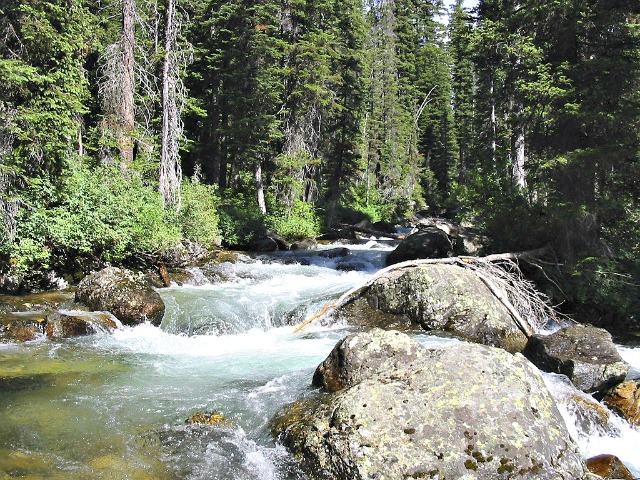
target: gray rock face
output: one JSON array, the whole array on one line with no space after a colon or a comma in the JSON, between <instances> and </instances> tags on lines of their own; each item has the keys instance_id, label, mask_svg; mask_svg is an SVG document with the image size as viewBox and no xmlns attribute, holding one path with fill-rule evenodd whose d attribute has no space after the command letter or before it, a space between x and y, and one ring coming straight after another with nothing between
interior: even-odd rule
<instances>
[{"instance_id":1,"label":"gray rock face","mask_svg":"<svg viewBox=\"0 0 640 480\"><path fill-rule=\"evenodd\" d=\"M389 272L361 291L358 298L338 311L349 323L387 329L416 329L448 331L475 342L503 348L511 352L521 351L527 343L527 337L519 328L506 308L480 279L469 271L456 265L426 265Z\"/></svg>"},{"instance_id":2,"label":"gray rock face","mask_svg":"<svg viewBox=\"0 0 640 480\"><path fill-rule=\"evenodd\" d=\"M291 245L291 250L313 250L317 249L318 243L314 238L306 238L296 242Z\"/></svg>"},{"instance_id":3,"label":"gray rock face","mask_svg":"<svg viewBox=\"0 0 640 480\"><path fill-rule=\"evenodd\" d=\"M378 373L406 366L426 355L428 351L419 344L400 332L375 329L371 332L351 335L340 341L325 360L318 367L313 378L313 385L320 387L329 392L335 392Z\"/></svg>"},{"instance_id":4,"label":"gray rock face","mask_svg":"<svg viewBox=\"0 0 640 480\"><path fill-rule=\"evenodd\" d=\"M141 273L135 273L128 270L113 267L109 267L84 278L78 285L76 291L76 301L83 303L93 310L109 311L125 325L135 325L148 321L156 326L160 324L164 316L165 306L160 296L152 287L148 279Z\"/></svg>"},{"instance_id":5,"label":"gray rock face","mask_svg":"<svg viewBox=\"0 0 640 480\"><path fill-rule=\"evenodd\" d=\"M524 353L535 365L542 370L566 375L576 387L586 392L601 391L624 380L631 367L623 361L612 341L612 337L606 330L589 326L576 325L558 331L548 336L535 335L530 338Z\"/></svg>"},{"instance_id":6,"label":"gray rock face","mask_svg":"<svg viewBox=\"0 0 640 480\"><path fill-rule=\"evenodd\" d=\"M521 355L512 355L502 350L479 345L465 344L417 353L422 347L402 334L389 335L374 331L369 334L350 337L339 343L316 375L318 383L337 386L332 379L339 378L345 388L334 393L298 402L273 423L274 431L301 462L311 478L366 479L437 478L441 479L584 479L584 464L538 371ZM385 352L390 360L382 360Z\"/></svg>"},{"instance_id":7,"label":"gray rock face","mask_svg":"<svg viewBox=\"0 0 640 480\"><path fill-rule=\"evenodd\" d=\"M428 227L409 236L401 242L395 250L389 253L386 259L387 266L408 260L432 258L444 258L450 256L453 252L454 248L449 238L445 232L438 228L434 227Z\"/></svg>"}]
</instances>

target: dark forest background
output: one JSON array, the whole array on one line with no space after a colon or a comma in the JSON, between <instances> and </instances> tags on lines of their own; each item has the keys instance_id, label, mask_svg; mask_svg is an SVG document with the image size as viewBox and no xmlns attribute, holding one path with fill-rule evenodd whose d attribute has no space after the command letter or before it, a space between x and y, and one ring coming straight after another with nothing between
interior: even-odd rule
<instances>
[{"instance_id":1,"label":"dark forest background","mask_svg":"<svg viewBox=\"0 0 640 480\"><path fill-rule=\"evenodd\" d=\"M186 243L244 245L267 228L291 239L317 235L344 222L394 220L423 211L469 222L491 235L494 251L513 251L552 245L555 259L541 280L570 311L578 306L600 319L638 317L640 232L640 122L640 4L635 0L484 0L471 12L459 1L447 12L440 1L385 0L4 0L0 8L0 276L29 289L42 284L46 271L85 272L101 263L136 264Z\"/></svg>"}]
</instances>

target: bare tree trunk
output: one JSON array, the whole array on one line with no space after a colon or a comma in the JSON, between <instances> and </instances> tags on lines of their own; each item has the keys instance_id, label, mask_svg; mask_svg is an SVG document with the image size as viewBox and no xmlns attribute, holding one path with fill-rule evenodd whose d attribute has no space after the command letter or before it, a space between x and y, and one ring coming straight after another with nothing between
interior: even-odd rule
<instances>
[{"instance_id":1,"label":"bare tree trunk","mask_svg":"<svg viewBox=\"0 0 640 480\"><path fill-rule=\"evenodd\" d=\"M264 193L264 189L262 175L262 168L261 161L256 161L255 166L255 175L257 195L257 200L260 211L265 215L267 211Z\"/></svg>"},{"instance_id":2,"label":"bare tree trunk","mask_svg":"<svg viewBox=\"0 0 640 480\"><path fill-rule=\"evenodd\" d=\"M121 130L118 136L118 140L121 157L121 169L126 170L133 162L133 132L135 128L134 100L135 86L135 19L136 7L135 0L123 0L123 28L121 41L123 70L122 68L122 95L119 116Z\"/></svg>"},{"instance_id":3,"label":"bare tree trunk","mask_svg":"<svg viewBox=\"0 0 640 480\"><path fill-rule=\"evenodd\" d=\"M520 189L526 188L527 183L526 179L525 162L525 140L524 125L517 125L512 150L512 172L511 179L514 186Z\"/></svg>"},{"instance_id":4,"label":"bare tree trunk","mask_svg":"<svg viewBox=\"0 0 640 480\"><path fill-rule=\"evenodd\" d=\"M159 189L162 195L165 206L171 206L179 210L181 201L180 194L180 185L182 178L182 173L179 155L179 143L182 136L183 127L180 116L183 106L178 104L183 98L182 85L180 81L179 61L177 57L177 47L176 42L178 26L176 24L175 0L167 0L165 35L164 43L165 47L165 56L163 65L162 114L162 141L159 182Z\"/></svg>"},{"instance_id":5,"label":"bare tree trunk","mask_svg":"<svg viewBox=\"0 0 640 480\"><path fill-rule=\"evenodd\" d=\"M497 125L496 104L494 96L495 91L493 75L491 77L490 93L491 103L490 125L491 131L491 139L490 137L491 144L490 146L492 158L492 165L496 165L497 139Z\"/></svg>"}]
</instances>

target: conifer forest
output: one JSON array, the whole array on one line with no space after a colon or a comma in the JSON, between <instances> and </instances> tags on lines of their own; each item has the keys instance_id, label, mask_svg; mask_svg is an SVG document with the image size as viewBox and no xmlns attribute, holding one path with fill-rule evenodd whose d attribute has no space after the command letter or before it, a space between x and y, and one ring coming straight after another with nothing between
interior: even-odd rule
<instances>
[{"instance_id":1,"label":"conifer forest","mask_svg":"<svg viewBox=\"0 0 640 480\"><path fill-rule=\"evenodd\" d=\"M0 12L0 288L24 290L44 287L48 272L78 275L105 264L142 266L182 244L240 248L268 229L288 239L312 237L361 220L393 222L420 213L464 221L489 235L494 252L515 252L551 245L555 256L544 272L528 272L568 313L587 312L600 317L623 318L638 316L640 286L640 3L636 0L483 0L469 9L459 0L447 5L438 0L2 0Z\"/></svg>"}]
</instances>

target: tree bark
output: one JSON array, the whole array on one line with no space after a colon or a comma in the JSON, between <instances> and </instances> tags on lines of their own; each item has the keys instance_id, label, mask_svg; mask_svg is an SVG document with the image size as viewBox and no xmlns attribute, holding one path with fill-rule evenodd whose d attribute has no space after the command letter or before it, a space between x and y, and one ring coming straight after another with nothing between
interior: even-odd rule
<instances>
[{"instance_id":1,"label":"tree bark","mask_svg":"<svg viewBox=\"0 0 640 480\"><path fill-rule=\"evenodd\" d=\"M182 172L179 155L179 143L182 136L183 128L181 120L181 109L179 105L180 89L179 67L176 55L176 44L178 25L176 25L176 0L167 0L164 44L165 56L163 64L162 117L162 139L160 169L159 188L163 198L164 205L173 207L178 211L181 205L180 188L182 177Z\"/></svg>"},{"instance_id":2,"label":"tree bark","mask_svg":"<svg viewBox=\"0 0 640 480\"><path fill-rule=\"evenodd\" d=\"M526 158L525 153L525 127L521 118L523 114L523 108L521 103L516 107L515 116L516 118L513 130L513 135L511 157L511 181L514 186L521 190L526 188L527 184L525 166L525 162Z\"/></svg>"},{"instance_id":3,"label":"tree bark","mask_svg":"<svg viewBox=\"0 0 640 480\"><path fill-rule=\"evenodd\" d=\"M255 162L255 176L257 195L257 200L259 208L262 214L266 214L267 211L266 206L263 183L262 174L262 166L260 161Z\"/></svg>"},{"instance_id":4,"label":"tree bark","mask_svg":"<svg viewBox=\"0 0 640 480\"><path fill-rule=\"evenodd\" d=\"M133 132L135 128L134 102L135 86L135 17L136 7L135 0L123 0L123 26L121 42L122 46L123 77L122 78L122 97L120 105L120 114L121 130L118 140L121 158L121 169L126 170L133 162L134 155L133 142Z\"/></svg>"}]
</instances>

